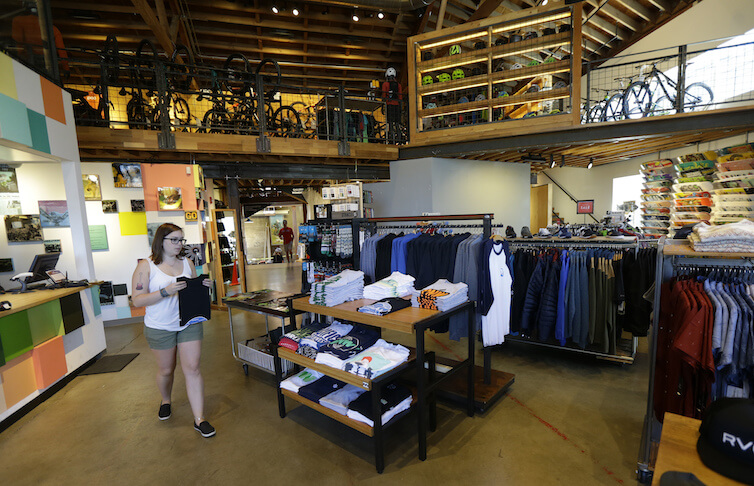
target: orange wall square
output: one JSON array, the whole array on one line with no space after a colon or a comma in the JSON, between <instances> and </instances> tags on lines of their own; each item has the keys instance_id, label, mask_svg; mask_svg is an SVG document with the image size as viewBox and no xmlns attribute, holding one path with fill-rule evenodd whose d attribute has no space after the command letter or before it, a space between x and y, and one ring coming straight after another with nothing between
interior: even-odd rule
<instances>
[{"instance_id":1,"label":"orange wall square","mask_svg":"<svg viewBox=\"0 0 754 486\"><path fill-rule=\"evenodd\" d=\"M48 80L41 76L40 77L43 101L46 116L55 120L63 124L66 124L65 112L63 102L62 89Z\"/></svg>"},{"instance_id":2,"label":"orange wall square","mask_svg":"<svg viewBox=\"0 0 754 486\"><path fill-rule=\"evenodd\" d=\"M6 363L0 370L0 374L2 379L4 395L7 409L11 407L37 390L36 383L34 365L30 351Z\"/></svg>"},{"instance_id":3,"label":"orange wall square","mask_svg":"<svg viewBox=\"0 0 754 486\"><path fill-rule=\"evenodd\" d=\"M53 384L67 373L67 368L64 345L62 335L51 339L33 349L32 354L36 379L36 388L42 390Z\"/></svg>"},{"instance_id":4,"label":"orange wall square","mask_svg":"<svg viewBox=\"0 0 754 486\"><path fill-rule=\"evenodd\" d=\"M182 211L193 211L197 210L197 203L196 201L194 175L190 165L166 164L154 164L142 163L141 168L145 205L146 211L158 211L158 187L180 187L183 205Z\"/></svg>"}]
</instances>

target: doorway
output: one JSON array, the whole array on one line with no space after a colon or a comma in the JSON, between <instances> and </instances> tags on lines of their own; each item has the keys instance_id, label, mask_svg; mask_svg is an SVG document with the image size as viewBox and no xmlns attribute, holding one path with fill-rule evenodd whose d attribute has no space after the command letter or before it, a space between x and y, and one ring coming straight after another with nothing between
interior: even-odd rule
<instances>
[{"instance_id":1,"label":"doorway","mask_svg":"<svg viewBox=\"0 0 754 486\"><path fill-rule=\"evenodd\" d=\"M550 187L548 183L544 185L531 187L530 196L530 230L534 235L540 228L544 228L548 226L550 210L549 212L549 189Z\"/></svg>"}]
</instances>

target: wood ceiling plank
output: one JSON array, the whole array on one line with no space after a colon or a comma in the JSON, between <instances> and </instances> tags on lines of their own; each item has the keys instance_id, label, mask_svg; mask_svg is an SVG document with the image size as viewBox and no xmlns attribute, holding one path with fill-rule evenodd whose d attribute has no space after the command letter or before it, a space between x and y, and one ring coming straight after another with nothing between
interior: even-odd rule
<instances>
[{"instance_id":1,"label":"wood ceiling plank","mask_svg":"<svg viewBox=\"0 0 754 486\"><path fill-rule=\"evenodd\" d=\"M668 12L672 10L674 6L671 1L665 0L648 0L649 2L657 8L663 11Z\"/></svg>"},{"instance_id":2,"label":"wood ceiling plank","mask_svg":"<svg viewBox=\"0 0 754 486\"><path fill-rule=\"evenodd\" d=\"M136 10L149 27L166 53L169 58L173 54L174 46L167 31L160 22L152 9L149 5L146 0L131 0Z\"/></svg>"},{"instance_id":3,"label":"wood ceiling plank","mask_svg":"<svg viewBox=\"0 0 754 486\"><path fill-rule=\"evenodd\" d=\"M612 18L634 32L639 32L642 28L642 22L635 19L608 3L601 7L600 12ZM588 3L594 7L598 7L599 3L597 0L587 0Z\"/></svg>"},{"instance_id":4,"label":"wood ceiling plank","mask_svg":"<svg viewBox=\"0 0 754 486\"><path fill-rule=\"evenodd\" d=\"M656 15L649 9L640 4L637 0L617 0L617 2L624 6L624 7L637 15L642 18L646 21L652 21Z\"/></svg>"}]
</instances>

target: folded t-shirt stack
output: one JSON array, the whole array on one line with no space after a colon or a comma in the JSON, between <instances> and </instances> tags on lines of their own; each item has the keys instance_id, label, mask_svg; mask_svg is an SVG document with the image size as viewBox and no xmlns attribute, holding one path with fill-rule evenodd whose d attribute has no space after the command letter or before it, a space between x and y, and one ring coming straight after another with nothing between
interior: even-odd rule
<instances>
[{"instance_id":1,"label":"folded t-shirt stack","mask_svg":"<svg viewBox=\"0 0 754 486\"><path fill-rule=\"evenodd\" d=\"M301 339L309 336L315 332L324 328L325 326L315 321L285 334L279 341L279 345L295 352L299 345Z\"/></svg>"},{"instance_id":2,"label":"folded t-shirt stack","mask_svg":"<svg viewBox=\"0 0 754 486\"><path fill-rule=\"evenodd\" d=\"M384 425L397 414L409 408L412 401L412 396L410 390L403 386L393 383L383 386L381 398L381 423ZM362 394L349 403L346 415L355 420L374 426L374 417L372 416L371 391Z\"/></svg>"},{"instance_id":3,"label":"folded t-shirt stack","mask_svg":"<svg viewBox=\"0 0 754 486\"><path fill-rule=\"evenodd\" d=\"M439 279L434 283L418 292L415 292L412 296L412 306L433 310L446 311L467 301L468 299L468 285L462 282L454 284L445 279Z\"/></svg>"},{"instance_id":4,"label":"folded t-shirt stack","mask_svg":"<svg viewBox=\"0 0 754 486\"><path fill-rule=\"evenodd\" d=\"M383 316L388 314L411 306L411 301L397 297L391 297L389 298L384 298L372 304L364 306L358 308L358 312L360 312L375 315Z\"/></svg>"},{"instance_id":5,"label":"folded t-shirt stack","mask_svg":"<svg viewBox=\"0 0 754 486\"><path fill-rule=\"evenodd\" d=\"M379 338L379 331L358 326L355 326L349 333L330 342L319 347L315 362L327 365L341 370L346 360L367 349L376 343Z\"/></svg>"},{"instance_id":6,"label":"folded t-shirt stack","mask_svg":"<svg viewBox=\"0 0 754 486\"><path fill-rule=\"evenodd\" d=\"M343 382L326 375L312 382L299 388L298 394L303 397L314 402L318 403L320 399L339 389L343 388L347 384Z\"/></svg>"},{"instance_id":7,"label":"folded t-shirt stack","mask_svg":"<svg viewBox=\"0 0 754 486\"><path fill-rule=\"evenodd\" d=\"M320 347L329 343L347 334L352 330L353 326L349 324L343 324L335 321L329 326L319 330L306 337L302 338L299 343L296 353L312 359L315 359Z\"/></svg>"},{"instance_id":8,"label":"folded t-shirt stack","mask_svg":"<svg viewBox=\"0 0 754 486\"><path fill-rule=\"evenodd\" d=\"M367 391L351 384L346 384L344 387L329 394L319 400L320 404L342 415L346 415L348 410L349 404L361 395Z\"/></svg>"},{"instance_id":9,"label":"folded t-shirt stack","mask_svg":"<svg viewBox=\"0 0 754 486\"><path fill-rule=\"evenodd\" d=\"M377 300L389 297L400 297L408 295L414 291L414 286L415 278L397 271L385 278L364 287L363 296L364 298Z\"/></svg>"},{"instance_id":10,"label":"folded t-shirt stack","mask_svg":"<svg viewBox=\"0 0 754 486\"><path fill-rule=\"evenodd\" d=\"M409 350L405 347L398 344L387 343L384 339L379 339L375 344L362 352L348 359L344 364L342 369L353 374L367 378L372 379L394 368L409 359Z\"/></svg>"},{"instance_id":11,"label":"folded t-shirt stack","mask_svg":"<svg viewBox=\"0 0 754 486\"><path fill-rule=\"evenodd\" d=\"M349 301L359 299L363 297L364 282L364 272L346 269L340 273L323 281L313 283L311 289L311 294L309 302L316 305L322 305L330 307Z\"/></svg>"},{"instance_id":12,"label":"folded t-shirt stack","mask_svg":"<svg viewBox=\"0 0 754 486\"><path fill-rule=\"evenodd\" d=\"M692 248L696 251L735 252L754 252L754 222L744 219L738 222L722 225L710 226L703 223L699 223L694 226L693 231L688 237L691 243Z\"/></svg>"},{"instance_id":13,"label":"folded t-shirt stack","mask_svg":"<svg viewBox=\"0 0 754 486\"><path fill-rule=\"evenodd\" d=\"M321 378L323 374L317 371L307 368L306 368L295 375L288 378L280 383L280 387L295 393L298 393L300 388L311 383Z\"/></svg>"}]
</instances>

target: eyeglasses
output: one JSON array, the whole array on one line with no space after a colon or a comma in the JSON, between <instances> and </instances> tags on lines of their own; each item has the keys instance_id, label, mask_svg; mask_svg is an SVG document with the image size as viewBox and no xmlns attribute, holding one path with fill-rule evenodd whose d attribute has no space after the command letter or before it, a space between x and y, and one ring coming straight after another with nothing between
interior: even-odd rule
<instances>
[{"instance_id":1,"label":"eyeglasses","mask_svg":"<svg viewBox=\"0 0 754 486\"><path fill-rule=\"evenodd\" d=\"M187 240L184 238L174 238L166 237L163 239L168 240L174 244L178 244L179 243L185 245Z\"/></svg>"}]
</instances>

